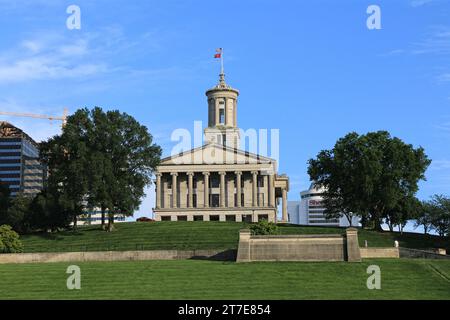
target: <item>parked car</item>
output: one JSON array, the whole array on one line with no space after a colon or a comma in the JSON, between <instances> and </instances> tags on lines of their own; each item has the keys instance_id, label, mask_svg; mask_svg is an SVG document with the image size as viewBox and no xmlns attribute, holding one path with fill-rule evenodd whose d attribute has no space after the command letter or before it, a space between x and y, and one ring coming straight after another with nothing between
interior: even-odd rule
<instances>
[{"instance_id":1,"label":"parked car","mask_svg":"<svg viewBox=\"0 0 450 320\"><path fill-rule=\"evenodd\" d=\"M141 217L136 220L138 222L152 222L156 220L146 217Z\"/></svg>"}]
</instances>

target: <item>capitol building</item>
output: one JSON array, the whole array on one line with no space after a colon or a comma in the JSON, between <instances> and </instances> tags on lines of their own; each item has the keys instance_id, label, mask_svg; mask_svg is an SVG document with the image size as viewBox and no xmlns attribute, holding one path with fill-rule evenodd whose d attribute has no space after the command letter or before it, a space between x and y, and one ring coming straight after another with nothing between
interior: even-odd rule
<instances>
[{"instance_id":1,"label":"capitol building","mask_svg":"<svg viewBox=\"0 0 450 320\"><path fill-rule=\"evenodd\" d=\"M240 131L238 127L238 101L239 91L226 83L224 74L220 73L218 85L206 91L208 115L208 127L204 129L205 145L162 159L156 171L156 192L154 213L156 221L237 221L256 222L264 219L273 222L277 222L278 208L281 201L281 222L288 222L287 203L287 194L289 190L289 177L277 174L277 163L274 159L245 151L240 149Z\"/></svg>"}]
</instances>

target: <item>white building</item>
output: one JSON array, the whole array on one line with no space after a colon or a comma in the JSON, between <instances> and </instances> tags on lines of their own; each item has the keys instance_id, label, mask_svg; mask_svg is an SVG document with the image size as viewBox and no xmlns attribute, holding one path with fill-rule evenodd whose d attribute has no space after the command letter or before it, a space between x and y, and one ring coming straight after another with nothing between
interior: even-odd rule
<instances>
[{"instance_id":1,"label":"white building","mask_svg":"<svg viewBox=\"0 0 450 320\"><path fill-rule=\"evenodd\" d=\"M323 205L323 196L322 198L323 189L318 189L311 185L309 189L300 193L301 201L288 201L288 209L289 223L302 225L323 226L328 226L345 227L350 226L348 219L344 216L338 219L327 219L324 213L326 208ZM359 219L354 216L352 223L353 226L359 226Z\"/></svg>"}]
</instances>

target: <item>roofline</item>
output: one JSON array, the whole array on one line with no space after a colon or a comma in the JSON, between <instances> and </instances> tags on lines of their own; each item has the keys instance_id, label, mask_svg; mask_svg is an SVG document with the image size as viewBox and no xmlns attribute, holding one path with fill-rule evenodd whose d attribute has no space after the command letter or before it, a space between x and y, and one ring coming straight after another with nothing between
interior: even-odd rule
<instances>
[{"instance_id":1,"label":"roofline","mask_svg":"<svg viewBox=\"0 0 450 320\"><path fill-rule=\"evenodd\" d=\"M231 147L215 143L208 143L210 144L205 144L199 147L191 149L187 151L181 152L173 156L169 156L162 159L159 161L161 162L172 159L172 158L185 155L205 148L209 146L213 146L221 148L225 150L232 151L238 154L255 157L259 160L265 160L275 162L277 161L275 159L263 156L243 150L236 148Z\"/></svg>"},{"instance_id":2,"label":"roofline","mask_svg":"<svg viewBox=\"0 0 450 320\"><path fill-rule=\"evenodd\" d=\"M35 145L35 147L39 148L39 143L37 142L22 129L14 125L7 121L0 121L0 125L5 124L15 128L19 130L21 135L22 135L22 138L24 138L28 140L33 144ZM9 137L0 137L0 138L7 139L11 137ZM11 138L13 138L12 136Z\"/></svg>"}]
</instances>

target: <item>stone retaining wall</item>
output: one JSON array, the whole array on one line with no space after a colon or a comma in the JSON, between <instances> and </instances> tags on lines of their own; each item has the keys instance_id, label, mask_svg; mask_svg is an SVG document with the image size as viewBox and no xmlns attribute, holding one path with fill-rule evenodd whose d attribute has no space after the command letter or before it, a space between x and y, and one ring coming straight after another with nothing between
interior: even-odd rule
<instances>
[{"instance_id":1,"label":"stone retaining wall","mask_svg":"<svg viewBox=\"0 0 450 320\"><path fill-rule=\"evenodd\" d=\"M393 248L379 248L373 247L375 248L360 248L361 259L362 258L398 258L400 257L399 252L399 248L391 247Z\"/></svg>"},{"instance_id":2,"label":"stone retaining wall","mask_svg":"<svg viewBox=\"0 0 450 320\"><path fill-rule=\"evenodd\" d=\"M92 252L72 252L50 253L27 253L5 254L0 254L0 264L15 263L40 263L63 262L77 262L100 261L122 261L155 260L197 259L220 260L228 260L232 261L236 259L236 250L195 250L191 251L171 250L132 251L114 251Z\"/></svg>"},{"instance_id":3,"label":"stone retaining wall","mask_svg":"<svg viewBox=\"0 0 450 320\"><path fill-rule=\"evenodd\" d=\"M413 249L406 248L400 247L399 250L400 258L413 258L434 259L450 259L450 255L446 255L432 252L428 251Z\"/></svg>"},{"instance_id":4,"label":"stone retaining wall","mask_svg":"<svg viewBox=\"0 0 450 320\"><path fill-rule=\"evenodd\" d=\"M348 228L345 235L332 234L312 235L282 235L252 236L250 230L241 230L237 258L237 262L264 261L361 261L357 234L357 230L353 228Z\"/></svg>"}]
</instances>

